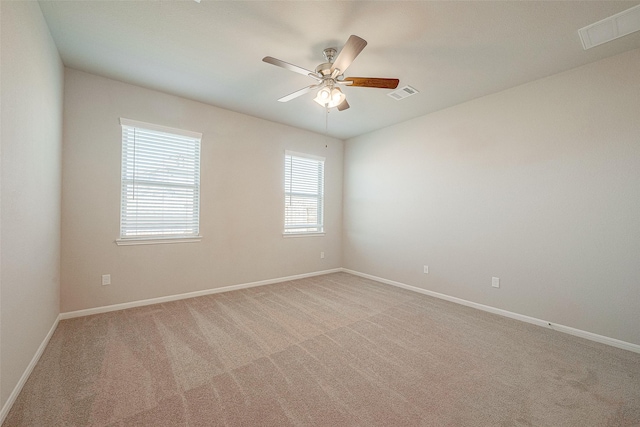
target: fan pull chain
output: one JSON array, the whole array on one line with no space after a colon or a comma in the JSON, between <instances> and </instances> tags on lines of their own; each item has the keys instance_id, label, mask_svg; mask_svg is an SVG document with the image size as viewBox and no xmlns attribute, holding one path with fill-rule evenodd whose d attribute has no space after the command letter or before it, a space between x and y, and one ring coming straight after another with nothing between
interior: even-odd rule
<instances>
[{"instance_id":1,"label":"fan pull chain","mask_svg":"<svg viewBox=\"0 0 640 427\"><path fill-rule=\"evenodd\" d=\"M328 141L327 143L328 137L328 121L329 109L328 104L325 104L325 148L328 148Z\"/></svg>"}]
</instances>

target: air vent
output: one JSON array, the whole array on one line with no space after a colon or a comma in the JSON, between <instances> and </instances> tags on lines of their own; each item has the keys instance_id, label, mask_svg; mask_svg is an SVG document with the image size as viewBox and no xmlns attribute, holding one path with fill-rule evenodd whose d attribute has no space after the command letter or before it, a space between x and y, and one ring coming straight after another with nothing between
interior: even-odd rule
<instances>
[{"instance_id":1,"label":"air vent","mask_svg":"<svg viewBox=\"0 0 640 427\"><path fill-rule=\"evenodd\" d=\"M578 30L583 46L585 50L627 35L640 30L640 4L631 8Z\"/></svg>"},{"instance_id":2,"label":"air vent","mask_svg":"<svg viewBox=\"0 0 640 427\"><path fill-rule=\"evenodd\" d=\"M416 89L410 86L405 86L401 88L387 94L389 96L393 98L393 99L400 100L413 95L417 93L419 93Z\"/></svg>"}]
</instances>

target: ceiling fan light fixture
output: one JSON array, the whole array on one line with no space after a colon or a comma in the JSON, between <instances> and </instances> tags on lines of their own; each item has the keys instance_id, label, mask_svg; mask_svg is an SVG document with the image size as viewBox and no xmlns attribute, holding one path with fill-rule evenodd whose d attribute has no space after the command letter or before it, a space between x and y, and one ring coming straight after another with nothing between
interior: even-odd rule
<instances>
[{"instance_id":1,"label":"ceiling fan light fixture","mask_svg":"<svg viewBox=\"0 0 640 427\"><path fill-rule=\"evenodd\" d=\"M322 88L318 93L317 96L322 102L329 100L330 96L331 98L331 93L330 89L325 87L326 88Z\"/></svg>"},{"instance_id":2,"label":"ceiling fan light fixture","mask_svg":"<svg viewBox=\"0 0 640 427\"><path fill-rule=\"evenodd\" d=\"M331 88L325 87L320 90L314 100L316 102L322 106L328 108L332 108L336 107L342 103L346 98L345 94L337 87Z\"/></svg>"},{"instance_id":3,"label":"ceiling fan light fixture","mask_svg":"<svg viewBox=\"0 0 640 427\"><path fill-rule=\"evenodd\" d=\"M337 102L339 103L343 100L345 96L341 91L340 89L336 88L334 88L331 94L331 98L333 102Z\"/></svg>"}]
</instances>

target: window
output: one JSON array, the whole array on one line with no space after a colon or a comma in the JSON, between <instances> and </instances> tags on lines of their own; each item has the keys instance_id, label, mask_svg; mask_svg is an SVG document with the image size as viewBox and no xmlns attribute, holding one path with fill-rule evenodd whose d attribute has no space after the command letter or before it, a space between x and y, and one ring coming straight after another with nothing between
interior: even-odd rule
<instances>
[{"instance_id":1,"label":"window","mask_svg":"<svg viewBox=\"0 0 640 427\"><path fill-rule=\"evenodd\" d=\"M324 232L323 224L324 208L324 158L286 151L285 156L285 217L284 234L320 234Z\"/></svg>"},{"instance_id":2,"label":"window","mask_svg":"<svg viewBox=\"0 0 640 427\"><path fill-rule=\"evenodd\" d=\"M121 209L119 244L136 243L157 243L162 241L175 242L179 239L199 239L200 159L200 146L202 134L129 120L121 117L122 135Z\"/></svg>"}]
</instances>

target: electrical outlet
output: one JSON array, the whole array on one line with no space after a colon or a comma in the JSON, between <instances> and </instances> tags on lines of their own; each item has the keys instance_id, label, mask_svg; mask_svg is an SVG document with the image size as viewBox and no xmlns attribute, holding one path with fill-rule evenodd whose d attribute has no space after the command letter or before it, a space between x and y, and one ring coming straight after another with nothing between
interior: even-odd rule
<instances>
[{"instance_id":1,"label":"electrical outlet","mask_svg":"<svg viewBox=\"0 0 640 427\"><path fill-rule=\"evenodd\" d=\"M323 259L325 258L325 254L324 252L320 252L320 258Z\"/></svg>"},{"instance_id":2,"label":"electrical outlet","mask_svg":"<svg viewBox=\"0 0 640 427\"><path fill-rule=\"evenodd\" d=\"M423 268L423 270L424 274L428 274L429 273L429 269L428 265L424 265Z\"/></svg>"},{"instance_id":3,"label":"electrical outlet","mask_svg":"<svg viewBox=\"0 0 640 427\"><path fill-rule=\"evenodd\" d=\"M111 278L110 274L104 274L106 275L102 275L102 282L101 282L103 286L112 284L111 283Z\"/></svg>"},{"instance_id":4,"label":"electrical outlet","mask_svg":"<svg viewBox=\"0 0 640 427\"><path fill-rule=\"evenodd\" d=\"M500 279L496 277L492 277L492 287L499 288L500 286Z\"/></svg>"}]
</instances>

